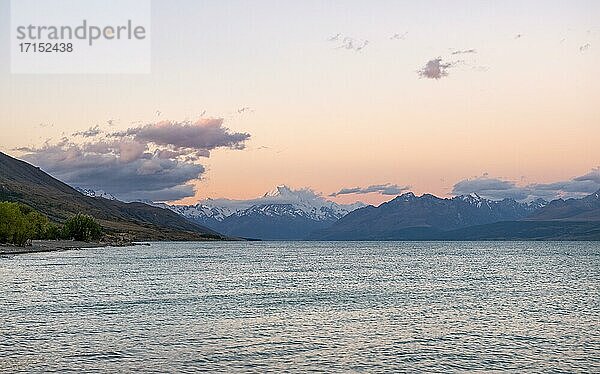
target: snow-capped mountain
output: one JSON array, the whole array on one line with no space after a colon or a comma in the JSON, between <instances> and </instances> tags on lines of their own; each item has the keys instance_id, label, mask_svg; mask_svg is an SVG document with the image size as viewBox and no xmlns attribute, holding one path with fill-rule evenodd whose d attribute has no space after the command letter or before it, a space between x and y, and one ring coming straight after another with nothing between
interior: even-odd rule
<instances>
[{"instance_id":1,"label":"snow-capped mountain","mask_svg":"<svg viewBox=\"0 0 600 374\"><path fill-rule=\"evenodd\" d=\"M110 200L118 200L115 196L109 193L107 193L101 190L84 189L84 188L75 187L76 190L86 196L91 197L98 198L102 198Z\"/></svg>"},{"instance_id":2,"label":"snow-capped mountain","mask_svg":"<svg viewBox=\"0 0 600 374\"><path fill-rule=\"evenodd\" d=\"M319 232L315 232L311 237L316 239L353 240L369 240L392 239L399 240L430 239L438 237L441 232L472 226L504 221L517 221L528 217L549 203L542 200L537 200L530 202L518 202L512 199L505 199L497 201L485 199L476 194L463 195L450 198L441 198L428 194L417 197L411 191L377 207L368 207L354 211L335 222L332 226Z\"/></svg>"},{"instance_id":3,"label":"snow-capped mountain","mask_svg":"<svg viewBox=\"0 0 600 374\"><path fill-rule=\"evenodd\" d=\"M308 189L294 190L282 184L258 198L247 200L215 199L205 199L194 205L184 206L161 204L156 205L167 208L193 221L229 235L265 239L302 239L310 232L318 229L327 227L350 212L366 205L362 203L343 205L327 200L313 191Z\"/></svg>"},{"instance_id":4,"label":"snow-capped mountain","mask_svg":"<svg viewBox=\"0 0 600 374\"><path fill-rule=\"evenodd\" d=\"M208 199L202 200L197 204L188 206L160 204L188 218L193 219L211 218L217 221L222 221L233 215L241 216L249 214L261 214L267 216L289 215L302 216L318 221L336 220L350 212L365 205L361 203L342 205L327 200L309 189L292 190L284 184L258 198L247 200L217 199Z\"/></svg>"},{"instance_id":5,"label":"snow-capped mountain","mask_svg":"<svg viewBox=\"0 0 600 374\"><path fill-rule=\"evenodd\" d=\"M502 200L491 200L481 197L475 193L470 193L472 194L456 196L450 200L458 200L486 211L493 212L499 215L506 216L510 216L512 214L516 216L526 216L542 208L548 204L547 200L539 199L528 202L519 202L513 199L506 198Z\"/></svg>"}]
</instances>

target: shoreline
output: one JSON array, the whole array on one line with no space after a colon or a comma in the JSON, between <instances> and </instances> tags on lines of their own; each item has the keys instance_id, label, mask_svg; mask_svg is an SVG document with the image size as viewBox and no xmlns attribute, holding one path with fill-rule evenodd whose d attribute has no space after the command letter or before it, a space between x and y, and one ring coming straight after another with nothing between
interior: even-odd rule
<instances>
[{"instance_id":1,"label":"shoreline","mask_svg":"<svg viewBox=\"0 0 600 374\"><path fill-rule=\"evenodd\" d=\"M26 254L29 253L52 252L71 250L77 250L98 248L113 247L131 246L136 244L132 242L120 243L96 242L89 242L66 240L34 240L30 246L21 247L10 245L0 244L0 255Z\"/></svg>"}]
</instances>

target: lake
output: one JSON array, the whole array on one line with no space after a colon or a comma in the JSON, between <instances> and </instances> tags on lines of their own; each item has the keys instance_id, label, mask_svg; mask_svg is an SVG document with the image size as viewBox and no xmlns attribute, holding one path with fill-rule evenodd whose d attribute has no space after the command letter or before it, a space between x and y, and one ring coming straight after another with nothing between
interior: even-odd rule
<instances>
[{"instance_id":1,"label":"lake","mask_svg":"<svg viewBox=\"0 0 600 374\"><path fill-rule=\"evenodd\" d=\"M212 243L153 243L149 246L84 250L7 256L0 257L0 370L4 372L59 371L119 371L194 372L202 370L224 372L300 372L309 370L326 372L481 371L541 372L561 371L600 372L600 242L565 242L216 242Z\"/></svg>"}]
</instances>

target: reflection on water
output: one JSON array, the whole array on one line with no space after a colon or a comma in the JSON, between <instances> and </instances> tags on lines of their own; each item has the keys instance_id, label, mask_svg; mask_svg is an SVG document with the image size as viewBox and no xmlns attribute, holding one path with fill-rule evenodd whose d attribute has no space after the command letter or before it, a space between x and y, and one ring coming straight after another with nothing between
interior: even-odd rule
<instances>
[{"instance_id":1,"label":"reflection on water","mask_svg":"<svg viewBox=\"0 0 600 374\"><path fill-rule=\"evenodd\" d=\"M439 371L474 370L545 371L549 370L600 371L600 243L452 243L234 242L230 243L157 243L147 246L47 253L0 257L0 368L1 372L70 370L219 371L358 371L377 372L405 370Z\"/></svg>"}]
</instances>

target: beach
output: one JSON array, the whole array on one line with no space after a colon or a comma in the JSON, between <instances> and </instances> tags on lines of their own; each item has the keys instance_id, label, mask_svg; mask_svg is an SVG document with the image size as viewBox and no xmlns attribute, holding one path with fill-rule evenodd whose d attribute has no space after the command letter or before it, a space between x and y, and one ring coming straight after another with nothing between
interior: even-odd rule
<instances>
[{"instance_id":1,"label":"beach","mask_svg":"<svg viewBox=\"0 0 600 374\"><path fill-rule=\"evenodd\" d=\"M122 244L111 243L107 242L88 242L69 240L35 240L28 246L22 247L4 244L0 244L0 255L19 254L30 253L59 251L79 249L83 249L107 247L122 246ZM131 243L127 243L127 245L131 245Z\"/></svg>"}]
</instances>

